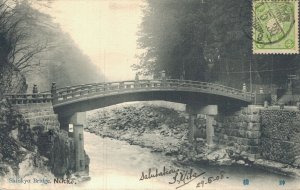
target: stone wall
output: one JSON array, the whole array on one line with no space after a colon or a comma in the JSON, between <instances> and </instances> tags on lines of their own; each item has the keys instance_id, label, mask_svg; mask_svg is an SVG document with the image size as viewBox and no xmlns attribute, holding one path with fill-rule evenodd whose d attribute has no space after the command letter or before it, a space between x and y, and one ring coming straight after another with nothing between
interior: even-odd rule
<instances>
[{"instance_id":1,"label":"stone wall","mask_svg":"<svg viewBox=\"0 0 300 190\"><path fill-rule=\"evenodd\" d=\"M216 125L214 131L215 136L214 138L214 142L220 145L234 146L237 152L250 154L255 157L259 157L259 150L261 134L261 129L260 120L259 109L253 106L249 106L244 108L241 108L241 110L230 113L220 113L216 118Z\"/></svg>"},{"instance_id":2,"label":"stone wall","mask_svg":"<svg viewBox=\"0 0 300 190\"><path fill-rule=\"evenodd\" d=\"M25 120L29 123L31 128L33 128L37 126L44 126L46 131L47 130L58 130L60 129L60 125L58 121L57 114L55 114L53 110L52 103L38 103L34 104L14 105L14 106L23 116Z\"/></svg>"},{"instance_id":3,"label":"stone wall","mask_svg":"<svg viewBox=\"0 0 300 190\"><path fill-rule=\"evenodd\" d=\"M215 127L215 132L214 142L219 145L233 146L238 153L249 155L255 158L261 157L262 158L296 166L296 167L300 167L300 111L294 107L285 107L283 110L278 107L273 107L265 108L261 106L256 106L250 105L250 106L242 108L238 111L229 113L220 113L216 118L217 123Z\"/></svg>"},{"instance_id":4,"label":"stone wall","mask_svg":"<svg viewBox=\"0 0 300 190\"><path fill-rule=\"evenodd\" d=\"M300 112L291 110L274 110L262 109L260 113L261 115L261 124L262 128L261 133L262 133L261 142L261 154L264 158L288 164L296 164L296 166L299 161L300 153Z\"/></svg>"}]
</instances>

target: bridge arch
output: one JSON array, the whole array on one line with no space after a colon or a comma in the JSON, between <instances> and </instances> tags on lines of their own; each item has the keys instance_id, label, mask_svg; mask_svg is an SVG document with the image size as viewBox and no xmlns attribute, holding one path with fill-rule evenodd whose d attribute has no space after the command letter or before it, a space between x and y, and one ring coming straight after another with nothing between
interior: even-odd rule
<instances>
[{"instance_id":1,"label":"bridge arch","mask_svg":"<svg viewBox=\"0 0 300 190\"><path fill-rule=\"evenodd\" d=\"M59 89L55 93L53 100L54 111L62 117L69 116L77 112L83 112L116 104L121 103L135 101L144 101L161 100L178 103L191 104L198 103L207 105L212 104L220 106L230 104L244 105L249 104L252 100L252 94L236 89L217 84L193 81L173 80L140 80L138 81L129 81L81 85Z\"/></svg>"},{"instance_id":2,"label":"bridge arch","mask_svg":"<svg viewBox=\"0 0 300 190\"><path fill-rule=\"evenodd\" d=\"M226 107L240 107L251 103L253 98L251 93L217 84L195 81L173 80L140 80L92 84L80 85L58 89L53 85L50 93L19 94L7 95L7 98L14 104L51 103L54 111L58 116L60 124L60 128L69 131L69 124L74 124L74 131L72 135L76 144L76 169L79 171L83 170L81 162L84 162L83 135L83 128L86 123L86 117L84 112L91 110L121 103L135 101L145 101L160 100L186 104L189 115L189 139L193 140L196 114L201 113L207 115L206 133L208 146L213 144L213 128L214 116L218 114L219 108Z\"/></svg>"}]
</instances>

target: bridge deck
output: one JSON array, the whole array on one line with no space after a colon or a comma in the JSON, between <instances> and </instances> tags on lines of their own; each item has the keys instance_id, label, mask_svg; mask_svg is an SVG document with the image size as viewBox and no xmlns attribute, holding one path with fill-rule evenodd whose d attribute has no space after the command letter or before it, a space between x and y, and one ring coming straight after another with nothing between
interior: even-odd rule
<instances>
[{"instance_id":1,"label":"bridge deck","mask_svg":"<svg viewBox=\"0 0 300 190\"><path fill-rule=\"evenodd\" d=\"M204 82L195 81L179 80L167 79L169 80L141 80L101 83L87 84L74 86L57 89L53 94L49 93L35 94L13 94L5 96L14 104L42 103L52 101L54 107L61 105L68 104L75 101L89 97L96 96L111 96L117 94L137 92L162 91L185 91L218 95L239 100L251 103L250 102L253 100L253 95L248 92L244 92L241 90L217 84Z\"/></svg>"}]
</instances>

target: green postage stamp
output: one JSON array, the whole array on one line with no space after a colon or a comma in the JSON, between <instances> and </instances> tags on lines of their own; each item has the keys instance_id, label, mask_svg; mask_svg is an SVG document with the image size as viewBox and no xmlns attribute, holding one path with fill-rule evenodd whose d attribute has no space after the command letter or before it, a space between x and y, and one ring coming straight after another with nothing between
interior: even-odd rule
<instances>
[{"instance_id":1,"label":"green postage stamp","mask_svg":"<svg viewBox=\"0 0 300 190\"><path fill-rule=\"evenodd\" d=\"M252 25L253 54L295 54L299 53L298 34L298 0L253 0Z\"/></svg>"}]
</instances>

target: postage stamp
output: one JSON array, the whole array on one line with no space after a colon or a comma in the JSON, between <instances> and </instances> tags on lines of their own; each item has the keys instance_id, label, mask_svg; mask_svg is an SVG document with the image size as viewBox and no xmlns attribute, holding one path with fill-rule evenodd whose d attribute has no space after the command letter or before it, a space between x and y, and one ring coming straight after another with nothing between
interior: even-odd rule
<instances>
[{"instance_id":1,"label":"postage stamp","mask_svg":"<svg viewBox=\"0 0 300 190\"><path fill-rule=\"evenodd\" d=\"M252 0L252 32L253 54L299 54L298 33L298 0Z\"/></svg>"}]
</instances>

